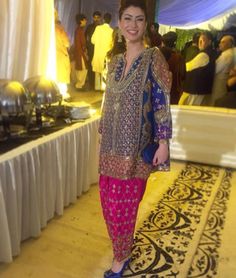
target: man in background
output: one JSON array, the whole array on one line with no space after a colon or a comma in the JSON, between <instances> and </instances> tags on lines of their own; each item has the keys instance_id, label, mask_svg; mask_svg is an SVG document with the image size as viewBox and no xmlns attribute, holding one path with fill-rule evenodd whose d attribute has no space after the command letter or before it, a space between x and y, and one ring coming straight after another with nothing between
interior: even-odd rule
<instances>
[{"instance_id":1,"label":"man in background","mask_svg":"<svg viewBox=\"0 0 236 278\"><path fill-rule=\"evenodd\" d=\"M212 46L213 39L212 34L208 31L204 31L206 32L202 32L199 38L199 50L200 50L199 54L195 56L195 58L190 61L186 64L186 77L184 82L183 91L184 91L180 99L179 104L190 105L204 105L208 104L211 94L214 76L215 69L215 65L216 53Z\"/></svg>"},{"instance_id":2,"label":"man in background","mask_svg":"<svg viewBox=\"0 0 236 278\"><path fill-rule=\"evenodd\" d=\"M85 34L87 46L88 60L88 80L90 89L94 89L95 85L95 75L93 71L92 70L92 61L94 53L94 46L91 41L91 38L94 32L96 27L101 24L101 12L99 11L95 11L93 14L93 23L89 24L86 29Z\"/></svg>"},{"instance_id":3,"label":"man in background","mask_svg":"<svg viewBox=\"0 0 236 278\"><path fill-rule=\"evenodd\" d=\"M222 97L217 99L215 102L215 106L220 107L222 107L236 109L236 70L234 69L232 69L229 74L229 77L227 81L227 88L228 92Z\"/></svg>"},{"instance_id":4,"label":"man in background","mask_svg":"<svg viewBox=\"0 0 236 278\"><path fill-rule=\"evenodd\" d=\"M153 22L148 25L148 35L150 43L150 47L160 47L162 42L162 37L159 32L159 24L154 22Z\"/></svg>"},{"instance_id":5,"label":"man in background","mask_svg":"<svg viewBox=\"0 0 236 278\"><path fill-rule=\"evenodd\" d=\"M190 45L186 45L184 49L182 54L183 54L186 63L192 60L199 52L198 44L200 35L200 32L195 32L197 33L194 33L192 40L189 44Z\"/></svg>"},{"instance_id":6,"label":"man in background","mask_svg":"<svg viewBox=\"0 0 236 278\"><path fill-rule=\"evenodd\" d=\"M70 96L68 92L68 84L70 84L70 78L71 68L69 55L68 50L70 46L70 41L68 36L66 32L60 22L57 10L55 8L54 12L55 22L55 30L56 52L56 80L64 100L65 99L69 99L71 97Z\"/></svg>"},{"instance_id":7,"label":"man in background","mask_svg":"<svg viewBox=\"0 0 236 278\"><path fill-rule=\"evenodd\" d=\"M92 61L92 68L95 73L95 89L96 91L100 91L104 90L103 86L102 85L102 73L104 69L105 65L105 60L107 53L112 47L112 38L113 30L110 26L111 18L111 14L109 13L105 13L103 18L104 22L102 25L97 26L92 36L91 41L94 45L94 55Z\"/></svg>"},{"instance_id":8,"label":"man in background","mask_svg":"<svg viewBox=\"0 0 236 278\"><path fill-rule=\"evenodd\" d=\"M80 90L85 89L82 87L84 87L87 75L87 69L88 65L87 52L85 35L84 31L85 25L86 27L87 20L86 16L83 14L78 14L77 13L76 18L77 27L75 31L74 42L74 53L75 63L76 81L75 85L76 89Z\"/></svg>"},{"instance_id":9,"label":"man in background","mask_svg":"<svg viewBox=\"0 0 236 278\"><path fill-rule=\"evenodd\" d=\"M170 94L170 104L178 104L181 95L183 90L183 82L185 78L185 75L186 71L184 58L182 56L176 49L175 46L176 46L177 36L176 32L170 31L162 36L162 42L163 46L160 49L167 61L169 66L169 70L171 71L172 75L172 84Z\"/></svg>"},{"instance_id":10,"label":"man in background","mask_svg":"<svg viewBox=\"0 0 236 278\"><path fill-rule=\"evenodd\" d=\"M221 52L220 56L217 58L216 63L215 73L212 91L212 93L209 105L215 105L215 101L219 98L223 97L227 92L227 82L229 75L230 70L234 67L234 52L233 50L235 42L233 37L229 35L226 35L221 38L219 45L219 49Z\"/></svg>"}]
</instances>

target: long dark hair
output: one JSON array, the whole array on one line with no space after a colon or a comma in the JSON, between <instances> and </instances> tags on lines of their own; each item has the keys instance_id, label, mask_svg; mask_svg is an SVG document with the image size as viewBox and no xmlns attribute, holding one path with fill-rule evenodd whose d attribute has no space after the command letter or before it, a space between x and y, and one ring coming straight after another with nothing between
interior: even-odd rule
<instances>
[{"instance_id":1,"label":"long dark hair","mask_svg":"<svg viewBox=\"0 0 236 278\"><path fill-rule=\"evenodd\" d=\"M113 44L112 48L107 54L107 56L109 60L114 56L118 54L123 53L126 51L126 43L124 38L121 34L118 27L115 27L113 31Z\"/></svg>"},{"instance_id":2,"label":"long dark hair","mask_svg":"<svg viewBox=\"0 0 236 278\"><path fill-rule=\"evenodd\" d=\"M125 10L131 6L137 7L141 9L144 13L147 20L147 14L146 1L144 0L121 0L120 4L119 15L119 19L121 19L122 15Z\"/></svg>"}]
</instances>

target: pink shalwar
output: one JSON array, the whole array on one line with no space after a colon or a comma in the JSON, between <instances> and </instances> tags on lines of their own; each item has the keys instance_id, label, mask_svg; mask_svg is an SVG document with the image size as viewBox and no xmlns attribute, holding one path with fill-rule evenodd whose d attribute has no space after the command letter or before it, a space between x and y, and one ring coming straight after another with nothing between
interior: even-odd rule
<instances>
[{"instance_id":1,"label":"pink shalwar","mask_svg":"<svg viewBox=\"0 0 236 278\"><path fill-rule=\"evenodd\" d=\"M127 258L131 253L133 242L133 237L137 215L139 204L142 199L146 186L146 180L138 178L134 178L126 180L123 180L102 175L100 175L100 179L99 183L100 187L100 195L104 218L105 219L109 235L112 241L114 257L117 261L121 261Z\"/></svg>"}]
</instances>

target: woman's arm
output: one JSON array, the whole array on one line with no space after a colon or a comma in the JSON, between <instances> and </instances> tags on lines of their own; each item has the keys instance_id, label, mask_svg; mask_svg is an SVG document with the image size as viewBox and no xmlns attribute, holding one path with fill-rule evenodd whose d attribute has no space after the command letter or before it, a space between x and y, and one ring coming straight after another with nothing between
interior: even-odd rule
<instances>
[{"instance_id":1,"label":"woman's arm","mask_svg":"<svg viewBox=\"0 0 236 278\"><path fill-rule=\"evenodd\" d=\"M169 155L169 140L172 136L172 123L170 109L170 92L172 79L168 67L168 65L165 60L161 53L156 49L153 54L152 61L151 69L152 81L152 105L154 116L154 140L160 145L154 156L153 163L154 166L162 164L168 159Z\"/></svg>"}]
</instances>

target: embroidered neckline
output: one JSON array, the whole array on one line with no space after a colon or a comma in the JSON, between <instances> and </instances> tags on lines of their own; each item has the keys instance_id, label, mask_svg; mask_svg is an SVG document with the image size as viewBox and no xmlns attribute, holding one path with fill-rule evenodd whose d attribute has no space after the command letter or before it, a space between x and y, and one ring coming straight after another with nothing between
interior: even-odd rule
<instances>
[{"instance_id":1,"label":"embroidered neckline","mask_svg":"<svg viewBox=\"0 0 236 278\"><path fill-rule=\"evenodd\" d=\"M132 59L130 66L126 74L124 74L126 67L127 63L126 56L126 52L122 55L123 63L124 63L123 65L123 69L122 74L120 80L125 80L129 75L131 71L132 73L132 69L133 67L135 68L144 54L144 53L146 50L146 48L142 50L137 56Z\"/></svg>"},{"instance_id":2,"label":"embroidered neckline","mask_svg":"<svg viewBox=\"0 0 236 278\"><path fill-rule=\"evenodd\" d=\"M125 59L124 54L122 54L120 55L118 64L114 72L114 78L112 82L112 84L114 81L117 87L118 84L118 88L121 88L125 86L129 83L131 82L134 77L134 74L139 66L145 58L149 56L151 49L146 49L138 55L133 61L128 72L127 73L122 79L122 77L125 67L126 60ZM114 84L111 86L113 87L114 85Z\"/></svg>"}]
</instances>

